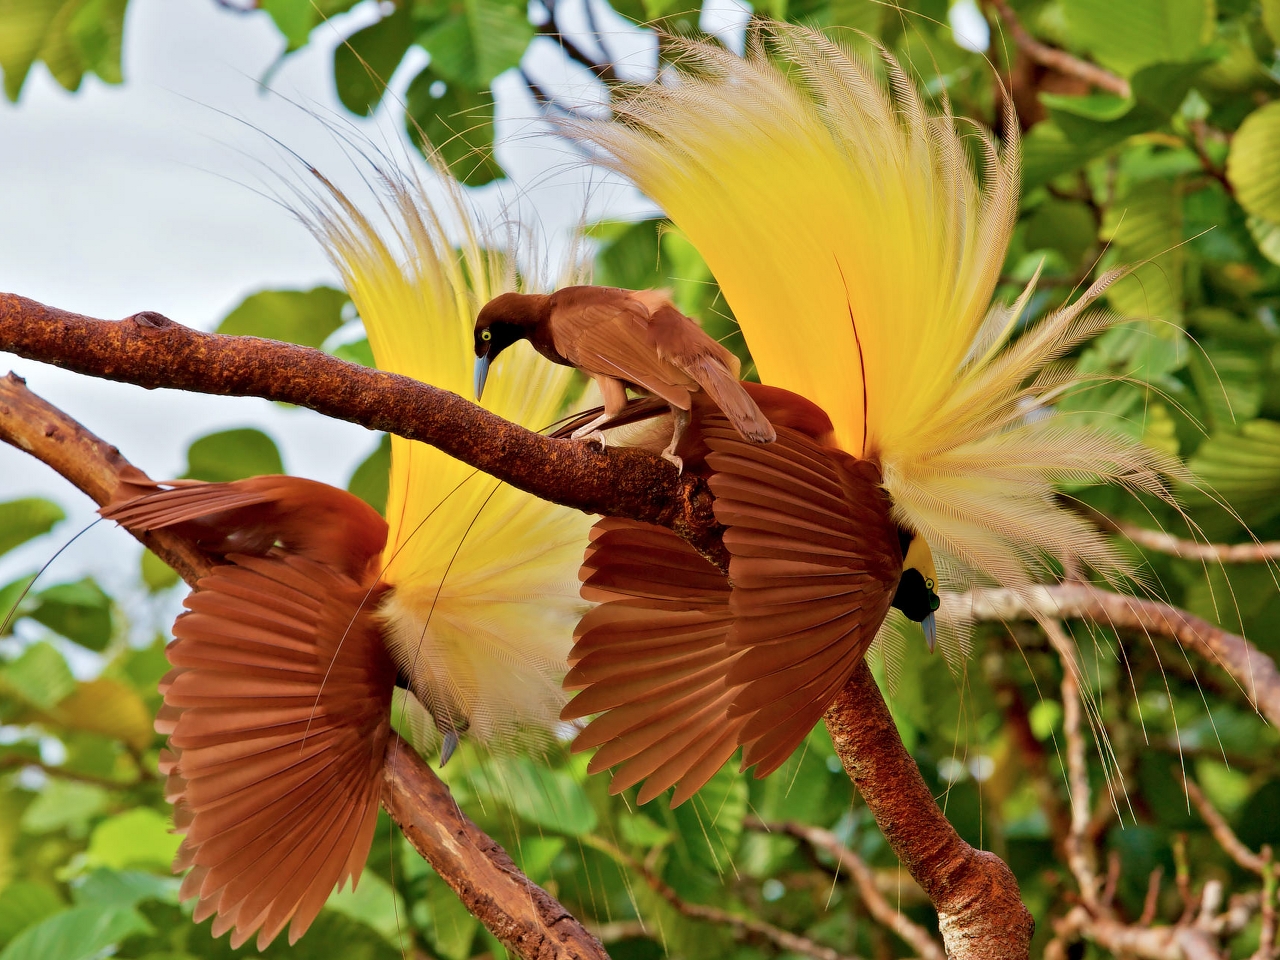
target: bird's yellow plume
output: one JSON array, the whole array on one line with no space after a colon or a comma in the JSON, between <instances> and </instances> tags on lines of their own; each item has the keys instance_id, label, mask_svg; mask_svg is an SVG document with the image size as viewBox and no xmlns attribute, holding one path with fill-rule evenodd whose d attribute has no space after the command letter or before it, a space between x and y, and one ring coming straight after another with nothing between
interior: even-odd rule
<instances>
[{"instance_id":1,"label":"bird's yellow plume","mask_svg":"<svg viewBox=\"0 0 1280 960\"><path fill-rule=\"evenodd\" d=\"M587 605L578 596L577 571L592 520L580 512L545 502L498 482L427 445L393 436L387 518L390 527L383 578L394 587L382 610L393 655L419 697L445 729L464 729L481 741L507 740L523 731L535 733L553 728L564 700L560 686L574 626ZM474 360L471 333L477 308L497 294L517 288L515 262L481 238L461 188L437 167L447 202L433 207L421 182L407 173L378 169L388 226L380 229L327 180L306 205L303 217L327 248L362 319L378 367L471 397ZM574 384L572 370L544 362L527 343L503 353L483 404L498 415L537 431L561 417Z\"/></svg>"},{"instance_id":2,"label":"bird's yellow plume","mask_svg":"<svg viewBox=\"0 0 1280 960\"><path fill-rule=\"evenodd\" d=\"M1003 149L985 129L961 127L946 109L932 110L907 74L885 52L865 61L813 30L772 24L762 29L744 59L710 45L688 44L681 73L618 104L613 121L578 123L575 133L604 147L610 163L659 203L705 257L739 322L762 381L806 395L827 410L846 451L880 461L898 520L927 538L946 572L1017 585L1043 574L1045 561L1083 561L1110 573L1123 573L1123 563L1102 535L1054 502L1052 483L1062 478L1116 481L1161 493L1160 475L1178 466L1116 434L1069 427L1048 406L1065 384L1044 370L1067 350L1112 320L1080 313L1114 277L1103 278L1080 299L1011 343L1010 336L1030 294L1011 307L990 305L1017 212L1018 166L1017 123L1007 115Z\"/></svg>"}]
</instances>

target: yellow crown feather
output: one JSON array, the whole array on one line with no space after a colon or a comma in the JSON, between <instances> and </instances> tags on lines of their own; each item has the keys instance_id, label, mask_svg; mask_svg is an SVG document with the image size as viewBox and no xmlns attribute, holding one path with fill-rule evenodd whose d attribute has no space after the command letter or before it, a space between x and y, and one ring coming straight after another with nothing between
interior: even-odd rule
<instances>
[{"instance_id":1,"label":"yellow crown feather","mask_svg":"<svg viewBox=\"0 0 1280 960\"><path fill-rule=\"evenodd\" d=\"M680 72L617 104L613 120L574 124L571 132L604 148L607 162L654 199L705 257L741 327L762 381L805 395L826 409L847 452L880 460L898 521L926 537L950 581L977 578L1019 587L1046 574L1046 564L1084 562L1113 577L1129 573L1118 553L1093 527L1055 503L1053 483L1062 479L1117 482L1166 497L1160 477L1179 472L1180 465L1115 433L1067 424L1049 405L1070 383L1050 363L1114 319L1081 313L1115 276L1102 278L1077 301L1011 341L1032 287L1012 306L990 305L1018 209L1018 125L1008 113L1004 148L976 124L965 135L947 108L931 109L908 76L885 51L866 61L811 29L772 24L762 28L743 59L712 45L688 43Z\"/></svg>"},{"instance_id":2,"label":"yellow crown feather","mask_svg":"<svg viewBox=\"0 0 1280 960\"><path fill-rule=\"evenodd\" d=\"M574 626L587 606L580 598L577 573L592 519L579 511L551 504L501 483L427 445L393 436L387 512L390 529L382 578L394 587L382 609L394 658L411 679L411 688L445 729L463 729L490 745L553 729L565 699L560 687ZM304 220L325 246L361 318L378 367L471 397L474 360L472 331L477 308L495 295L518 288L514 263L497 245L483 242L461 187L437 164L447 202L434 207L417 177L397 170L377 169L389 226L380 229L326 179L318 196L305 200ZM539 431L560 417L575 386L572 369L547 363L526 343L502 354L483 405L503 418Z\"/></svg>"}]
</instances>

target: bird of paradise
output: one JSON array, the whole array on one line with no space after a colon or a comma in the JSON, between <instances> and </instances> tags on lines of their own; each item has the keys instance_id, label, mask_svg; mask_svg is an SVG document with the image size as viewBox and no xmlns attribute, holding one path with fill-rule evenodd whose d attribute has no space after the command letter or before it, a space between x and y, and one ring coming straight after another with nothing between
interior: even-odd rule
<instances>
[{"instance_id":1,"label":"bird of paradise","mask_svg":"<svg viewBox=\"0 0 1280 960\"><path fill-rule=\"evenodd\" d=\"M887 51L864 59L813 30L770 23L760 28L744 58L703 42L684 45L678 73L620 101L609 120L569 124L571 134L603 148L605 161L657 202L702 254L735 313L763 384L782 389L761 409L780 430L777 443L759 448L736 442L711 411L702 417L702 449L730 557L729 580L672 535L615 520L602 523L583 571L588 595L605 602L584 618L566 684L584 691L565 709L567 718L599 713L576 747L600 746L590 769L615 766L614 790L647 778L641 802L674 783L682 802L740 746L759 777L782 763L826 709L880 629L897 589L918 574L930 589L988 583L1022 590L1065 569L1090 568L1115 581L1135 573L1105 536L1055 499L1054 481L1112 482L1169 500L1168 477L1184 474L1176 462L1114 431L1057 416L1053 402L1078 385L1063 355L1119 318L1104 311L1085 313L1120 272L1105 273L1072 303L1022 329L1035 280L1012 305L991 304L1018 210L1019 148L1012 107L1004 118L1005 142L930 105ZM627 557L640 553L656 559L644 583L627 578ZM938 617L954 626L965 611L943 608ZM688 638L683 647L658 639L675 631Z\"/></svg>"},{"instance_id":2,"label":"bird of paradise","mask_svg":"<svg viewBox=\"0 0 1280 960\"><path fill-rule=\"evenodd\" d=\"M181 887L182 899L197 898L196 921L217 914L212 931L239 946L256 932L260 950L288 925L291 944L308 928L337 884L358 879L372 842L396 676L429 711L449 753L461 733L493 746L551 738L564 697L559 688L574 624L584 609L576 576L591 521L585 515L512 489L422 444L393 437L386 520L352 494L298 477L261 477L229 483L134 484L102 512L132 529L174 528L228 561L198 583L176 625L157 729L171 738L162 762L178 830L185 834L174 869L191 868ZM297 191L297 212L326 249L363 321L378 367L466 394L472 385L471 323L479 303L518 286L513 260L482 240L460 187L437 166L446 199L434 204L412 173L378 169L388 225L379 227L323 176L314 191ZM561 415L574 385L572 370L544 365L529 348L504 354L484 405L502 417L538 430Z\"/></svg>"}]
</instances>

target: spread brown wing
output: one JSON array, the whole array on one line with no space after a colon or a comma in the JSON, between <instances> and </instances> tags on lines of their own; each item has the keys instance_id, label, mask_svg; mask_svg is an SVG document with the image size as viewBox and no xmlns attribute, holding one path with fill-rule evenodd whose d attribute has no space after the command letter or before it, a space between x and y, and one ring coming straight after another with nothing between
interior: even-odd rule
<instances>
[{"instance_id":1,"label":"spread brown wing","mask_svg":"<svg viewBox=\"0 0 1280 960\"><path fill-rule=\"evenodd\" d=\"M876 466L820 445L804 434L782 427L773 445L744 444L727 422L711 416L702 422L716 518L727 526L724 543L730 554L731 610L735 619L726 643L737 652L726 678L736 692L729 714L743 723L744 766L755 764L758 778L779 767L810 731L856 667L886 616L900 573L903 557Z\"/></svg>"},{"instance_id":2,"label":"spread brown wing","mask_svg":"<svg viewBox=\"0 0 1280 960\"><path fill-rule=\"evenodd\" d=\"M134 532L172 527L210 553L267 554L278 544L287 552L300 555L333 567L354 578L362 578L370 561L381 553L387 538L387 525L379 514L358 497L329 485L297 477L269 475L222 483L182 480L150 484L151 490L135 482L126 489L133 495L104 506L99 513Z\"/></svg>"},{"instance_id":3,"label":"spread brown wing","mask_svg":"<svg viewBox=\"0 0 1280 960\"><path fill-rule=\"evenodd\" d=\"M615 793L645 779L638 801L644 803L675 784L672 806L683 802L716 773L738 748L738 733L746 718L730 719L727 712L734 695L724 678L737 653L724 645L730 623L728 583L722 573L668 529L610 517L596 524L581 572L584 598L601 601L579 624L564 687L582 691L563 709L563 720L599 714L579 735L572 748L576 751L599 747L588 768L593 772L617 766L609 789Z\"/></svg>"},{"instance_id":4,"label":"spread brown wing","mask_svg":"<svg viewBox=\"0 0 1280 960\"><path fill-rule=\"evenodd\" d=\"M307 558L235 556L200 581L174 627L175 642L166 651L174 668L162 683L163 703L156 730L171 737L162 764L178 830L185 834L174 869L191 868L181 887L181 899L197 898L196 921L215 914L214 935L233 930L232 945L237 948L257 930L261 950L289 923L292 944L309 926L339 882L358 877L369 850L376 820L395 671L380 640L373 607L380 596L347 577Z\"/></svg>"},{"instance_id":5,"label":"spread brown wing","mask_svg":"<svg viewBox=\"0 0 1280 960\"><path fill-rule=\"evenodd\" d=\"M602 375L626 381L665 400L673 406L686 410L690 408L689 388L697 385L691 376L660 357L649 331L650 314L644 304L625 291L612 288L582 287L555 296L549 325L556 350L576 367L592 375Z\"/></svg>"}]
</instances>

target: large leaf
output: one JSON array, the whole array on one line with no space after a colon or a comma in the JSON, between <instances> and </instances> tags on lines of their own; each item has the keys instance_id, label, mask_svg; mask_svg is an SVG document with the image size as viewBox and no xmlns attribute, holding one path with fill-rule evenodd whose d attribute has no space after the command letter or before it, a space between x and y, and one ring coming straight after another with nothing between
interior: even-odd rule
<instances>
[{"instance_id":1,"label":"large leaf","mask_svg":"<svg viewBox=\"0 0 1280 960\"><path fill-rule=\"evenodd\" d=\"M736 771L734 764L725 764L691 800L673 811L683 842L683 850L696 863L720 875L731 873L734 853L740 840L747 808L748 789L745 777Z\"/></svg>"},{"instance_id":2,"label":"large leaf","mask_svg":"<svg viewBox=\"0 0 1280 960\"><path fill-rule=\"evenodd\" d=\"M1091 53L1104 65L1126 75L1154 63L1184 61L1192 58L1202 46L1212 40L1214 24L1214 5L1212 0L1125 0L1119 4L1112 0L1062 0L1072 39Z\"/></svg>"},{"instance_id":3,"label":"large leaf","mask_svg":"<svg viewBox=\"0 0 1280 960\"><path fill-rule=\"evenodd\" d=\"M174 904L178 902L180 879L135 871L117 871L106 869L96 869L74 887L74 897L77 904L92 904L119 906L133 906L141 902L151 900Z\"/></svg>"},{"instance_id":4,"label":"large leaf","mask_svg":"<svg viewBox=\"0 0 1280 960\"><path fill-rule=\"evenodd\" d=\"M1263 418L1246 423L1238 432L1225 432L1214 435L1202 444L1188 464L1195 475L1214 493L1223 498L1252 524L1257 524L1280 513L1280 423Z\"/></svg>"},{"instance_id":5,"label":"large leaf","mask_svg":"<svg viewBox=\"0 0 1280 960\"><path fill-rule=\"evenodd\" d=\"M1181 196L1177 183L1170 180L1151 180L1137 185L1128 195L1108 209L1102 228L1102 239L1111 241L1121 262L1141 264L1132 273L1113 284L1106 295L1112 306L1123 315L1145 317L1176 324L1182 320L1183 280L1185 249L1181 244L1182 237Z\"/></svg>"},{"instance_id":6,"label":"large leaf","mask_svg":"<svg viewBox=\"0 0 1280 960\"><path fill-rule=\"evenodd\" d=\"M108 83L121 83L121 54L126 0L0 0L0 69L4 71L6 96L16 102L31 66L38 60L43 60L54 78L69 91L77 89L86 71L93 71Z\"/></svg>"},{"instance_id":7,"label":"large leaf","mask_svg":"<svg viewBox=\"0 0 1280 960\"><path fill-rule=\"evenodd\" d=\"M24 543L51 530L53 526L66 518L61 506L42 498L24 498L0 504L0 554L6 553Z\"/></svg>"},{"instance_id":8,"label":"large leaf","mask_svg":"<svg viewBox=\"0 0 1280 960\"><path fill-rule=\"evenodd\" d=\"M0 32L0 69L4 71L5 91L9 100L16 102L28 72L38 56L48 30L65 0L0 0L0 23L4 24Z\"/></svg>"},{"instance_id":9,"label":"large leaf","mask_svg":"<svg viewBox=\"0 0 1280 960\"><path fill-rule=\"evenodd\" d=\"M73 908L53 914L19 934L0 955L0 960L88 960L100 955L106 949L133 934L151 932L151 926L133 907L88 905Z\"/></svg>"},{"instance_id":10,"label":"large leaf","mask_svg":"<svg viewBox=\"0 0 1280 960\"><path fill-rule=\"evenodd\" d=\"M423 139L438 152L454 176L467 185L480 186L503 175L493 155L494 131L494 113L493 100L487 86L478 89L461 82L448 82L429 66L417 75L407 90L406 114L411 136L426 150Z\"/></svg>"},{"instance_id":11,"label":"large leaf","mask_svg":"<svg viewBox=\"0 0 1280 960\"><path fill-rule=\"evenodd\" d=\"M345 915L374 929L395 948L400 946L400 928L407 915L403 899L392 889L390 885L373 871L366 869L354 890L349 884L329 897L325 908Z\"/></svg>"},{"instance_id":12,"label":"large leaf","mask_svg":"<svg viewBox=\"0 0 1280 960\"><path fill-rule=\"evenodd\" d=\"M58 893L45 883L23 880L18 880L6 886L0 894L0 945L7 944L20 932L62 909L65 905Z\"/></svg>"},{"instance_id":13,"label":"large leaf","mask_svg":"<svg viewBox=\"0 0 1280 960\"><path fill-rule=\"evenodd\" d=\"M477 792L511 808L525 821L555 831L574 836L589 833L596 828L597 816L579 782L569 771L548 769L523 757L489 759L471 772L471 781Z\"/></svg>"},{"instance_id":14,"label":"large leaf","mask_svg":"<svg viewBox=\"0 0 1280 960\"><path fill-rule=\"evenodd\" d=\"M356 114L371 115L381 100L389 80L414 39L410 3L401 3L391 15L353 33L335 48L333 70L338 95L345 107Z\"/></svg>"},{"instance_id":15,"label":"large leaf","mask_svg":"<svg viewBox=\"0 0 1280 960\"><path fill-rule=\"evenodd\" d=\"M1236 192L1236 198L1249 214L1267 221L1280 222L1280 163L1276 162L1280 154L1280 102L1273 102L1253 111L1245 120L1233 137L1227 164L1227 176Z\"/></svg>"},{"instance_id":16,"label":"large leaf","mask_svg":"<svg viewBox=\"0 0 1280 960\"><path fill-rule=\"evenodd\" d=\"M0 685L7 687L33 706L43 709L50 709L75 690L76 682L61 654L50 643L40 642L28 647L17 659L0 669Z\"/></svg>"},{"instance_id":17,"label":"large leaf","mask_svg":"<svg viewBox=\"0 0 1280 960\"><path fill-rule=\"evenodd\" d=\"M152 716L150 711L137 692L118 680L99 678L81 684L49 712L49 717L63 727L95 733L121 741L140 753L150 746L153 738Z\"/></svg>"},{"instance_id":18,"label":"large leaf","mask_svg":"<svg viewBox=\"0 0 1280 960\"><path fill-rule=\"evenodd\" d=\"M343 324L342 310L349 299L344 292L327 286L321 286L308 290L267 290L250 295L228 314L215 331L222 334L255 336L319 348L328 336Z\"/></svg>"},{"instance_id":19,"label":"large leaf","mask_svg":"<svg viewBox=\"0 0 1280 960\"><path fill-rule=\"evenodd\" d=\"M52 778L22 814L21 825L25 832L38 835L62 830L74 839L82 839L87 835L90 823L107 809L112 797L105 788L94 784Z\"/></svg>"},{"instance_id":20,"label":"large leaf","mask_svg":"<svg viewBox=\"0 0 1280 960\"><path fill-rule=\"evenodd\" d=\"M354 471L348 484L348 491L361 498L381 513L385 511L389 488L389 477L391 450L390 435L383 435L377 447Z\"/></svg>"},{"instance_id":21,"label":"large leaf","mask_svg":"<svg viewBox=\"0 0 1280 960\"><path fill-rule=\"evenodd\" d=\"M282 459L274 441L259 429L245 428L211 434L194 441L187 451L188 466L185 477L215 482L220 482L267 474L280 474L284 472Z\"/></svg>"},{"instance_id":22,"label":"large leaf","mask_svg":"<svg viewBox=\"0 0 1280 960\"><path fill-rule=\"evenodd\" d=\"M50 629L86 648L100 652L106 648L113 635L113 622L110 598L92 578L86 578L79 581L52 586L36 595L36 605L29 615Z\"/></svg>"},{"instance_id":23,"label":"large leaf","mask_svg":"<svg viewBox=\"0 0 1280 960\"><path fill-rule=\"evenodd\" d=\"M121 871L134 866L167 871L182 839L172 833L172 826L168 819L151 808L140 807L117 815L102 822L93 831L86 854L86 862L90 865Z\"/></svg>"},{"instance_id":24,"label":"large leaf","mask_svg":"<svg viewBox=\"0 0 1280 960\"><path fill-rule=\"evenodd\" d=\"M466 960L471 954L471 946L480 923L470 914L454 892L440 879L434 875L428 878L426 899L429 906L431 921L426 934L438 954L445 960Z\"/></svg>"},{"instance_id":25,"label":"large leaf","mask_svg":"<svg viewBox=\"0 0 1280 960\"><path fill-rule=\"evenodd\" d=\"M446 82L472 90L483 90L499 74L518 64L534 34L527 18L527 6L515 0L463 0L454 9L421 37L420 42L431 56L431 66L435 75Z\"/></svg>"}]
</instances>

